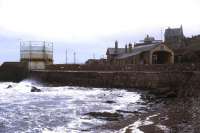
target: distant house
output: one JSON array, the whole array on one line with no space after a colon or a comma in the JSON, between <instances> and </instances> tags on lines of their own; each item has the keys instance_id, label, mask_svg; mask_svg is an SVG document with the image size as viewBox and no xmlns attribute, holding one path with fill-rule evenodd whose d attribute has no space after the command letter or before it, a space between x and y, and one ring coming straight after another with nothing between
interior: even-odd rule
<instances>
[{"instance_id":1,"label":"distant house","mask_svg":"<svg viewBox=\"0 0 200 133\"><path fill-rule=\"evenodd\" d=\"M184 46L184 37L185 39L182 26L179 28L170 28L166 29L164 35L166 45L167 44L173 49L175 49L180 48Z\"/></svg>"},{"instance_id":2,"label":"distant house","mask_svg":"<svg viewBox=\"0 0 200 133\"><path fill-rule=\"evenodd\" d=\"M139 43L135 43L134 46L135 47L143 45L154 44L158 44L162 43L162 40L155 40L155 38L148 35L143 39L145 40L141 40Z\"/></svg>"},{"instance_id":3,"label":"distant house","mask_svg":"<svg viewBox=\"0 0 200 133\"><path fill-rule=\"evenodd\" d=\"M126 53L125 50L126 49L127 51L127 46L126 44L126 48L118 48L118 41L115 41L115 48L108 48L106 53L108 62L112 64L116 58L117 57L122 54Z\"/></svg>"},{"instance_id":4,"label":"distant house","mask_svg":"<svg viewBox=\"0 0 200 133\"><path fill-rule=\"evenodd\" d=\"M106 59L89 59L84 63L87 64L106 64Z\"/></svg>"},{"instance_id":5,"label":"distant house","mask_svg":"<svg viewBox=\"0 0 200 133\"><path fill-rule=\"evenodd\" d=\"M162 43L148 44L135 47L130 43L127 48L127 45L125 45L125 48L118 48L118 43L116 40L115 44L115 48L108 48L107 51L107 58L109 63L112 64L122 64L120 65L127 64L173 64L174 62L174 52L164 44Z\"/></svg>"}]
</instances>

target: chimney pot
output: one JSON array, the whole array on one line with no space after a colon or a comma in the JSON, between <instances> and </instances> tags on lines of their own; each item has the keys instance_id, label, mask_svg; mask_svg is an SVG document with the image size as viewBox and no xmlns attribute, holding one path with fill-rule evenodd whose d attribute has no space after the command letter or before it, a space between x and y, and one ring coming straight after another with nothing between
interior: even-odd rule
<instances>
[{"instance_id":1,"label":"chimney pot","mask_svg":"<svg viewBox=\"0 0 200 133\"><path fill-rule=\"evenodd\" d=\"M125 46L125 53L128 53L127 43Z\"/></svg>"},{"instance_id":2,"label":"chimney pot","mask_svg":"<svg viewBox=\"0 0 200 133\"><path fill-rule=\"evenodd\" d=\"M133 52L132 51L132 45L133 44L129 43L129 53Z\"/></svg>"},{"instance_id":3,"label":"chimney pot","mask_svg":"<svg viewBox=\"0 0 200 133\"><path fill-rule=\"evenodd\" d=\"M118 49L118 41L116 39L115 44L115 53L117 53Z\"/></svg>"}]
</instances>

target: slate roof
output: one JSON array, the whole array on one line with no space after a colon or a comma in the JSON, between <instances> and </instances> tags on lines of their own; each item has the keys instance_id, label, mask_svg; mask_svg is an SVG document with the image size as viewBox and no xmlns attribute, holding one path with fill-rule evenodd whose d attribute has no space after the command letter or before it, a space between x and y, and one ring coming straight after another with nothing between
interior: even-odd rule
<instances>
[{"instance_id":1,"label":"slate roof","mask_svg":"<svg viewBox=\"0 0 200 133\"><path fill-rule=\"evenodd\" d=\"M136 55L146 51L149 51L154 48L158 46L159 45L161 44L150 44L148 45L138 46L133 48L131 53L125 53L125 52L122 54L116 57L118 59L122 59Z\"/></svg>"},{"instance_id":2,"label":"slate roof","mask_svg":"<svg viewBox=\"0 0 200 133\"><path fill-rule=\"evenodd\" d=\"M125 53L125 48L119 48L117 49L117 53L115 52L115 48L109 48L108 47L107 52L109 52L110 55L119 55Z\"/></svg>"}]
</instances>

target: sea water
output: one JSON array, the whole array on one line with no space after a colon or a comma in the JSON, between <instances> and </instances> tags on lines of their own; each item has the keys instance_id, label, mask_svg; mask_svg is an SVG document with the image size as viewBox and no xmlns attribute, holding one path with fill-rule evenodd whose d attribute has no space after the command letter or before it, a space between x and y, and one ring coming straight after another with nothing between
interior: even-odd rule
<instances>
[{"instance_id":1,"label":"sea water","mask_svg":"<svg viewBox=\"0 0 200 133\"><path fill-rule=\"evenodd\" d=\"M0 85L0 133L66 133L70 133L95 132L95 127L101 125L106 124L108 121L101 119L94 118L86 114L93 112L107 112L114 113L118 110L134 111L141 107L141 105L137 105L138 101L142 102L140 94L136 92L129 92L124 89L114 89L96 88L74 87L65 86L63 87L51 87L43 86L33 81L23 81L19 83L7 82L1 82ZM41 90L41 92L31 92L31 86L35 86ZM111 103L106 101L114 101ZM8 88L9 84L12 86Z\"/></svg>"}]
</instances>

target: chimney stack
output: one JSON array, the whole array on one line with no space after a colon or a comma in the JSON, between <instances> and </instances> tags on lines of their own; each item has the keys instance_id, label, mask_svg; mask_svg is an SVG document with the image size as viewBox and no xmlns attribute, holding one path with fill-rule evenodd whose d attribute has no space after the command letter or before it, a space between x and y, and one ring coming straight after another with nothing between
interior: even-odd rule
<instances>
[{"instance_id":1,"label":"chimney stack","mask_svg":"<svg viewBox=\"0 0 200 133\"><path fill-rule=\"evenodd\" d=\"M133 44L129 43L129 53L133 52L132 51L132 45Z\"/></svg>"},{"instance_id":2,"label":"chimney stack","mask_svg":"<svg viewBox=\"0 0 200 133\"><path fill-rule=\"evenodd\" d=\"M118 49L118 41L116 39L115 44L115 53L117 53Z\"/></svg>"},{"instance_id":3,"label":"chimney stack","mask_svg":"<svg viewBox=\"0 0 200 133\"><path fill-rule=\"evenodd\" d=\"M127 43L125 46L125 53L128 53Z\"/></svg>"}]
</instances>

